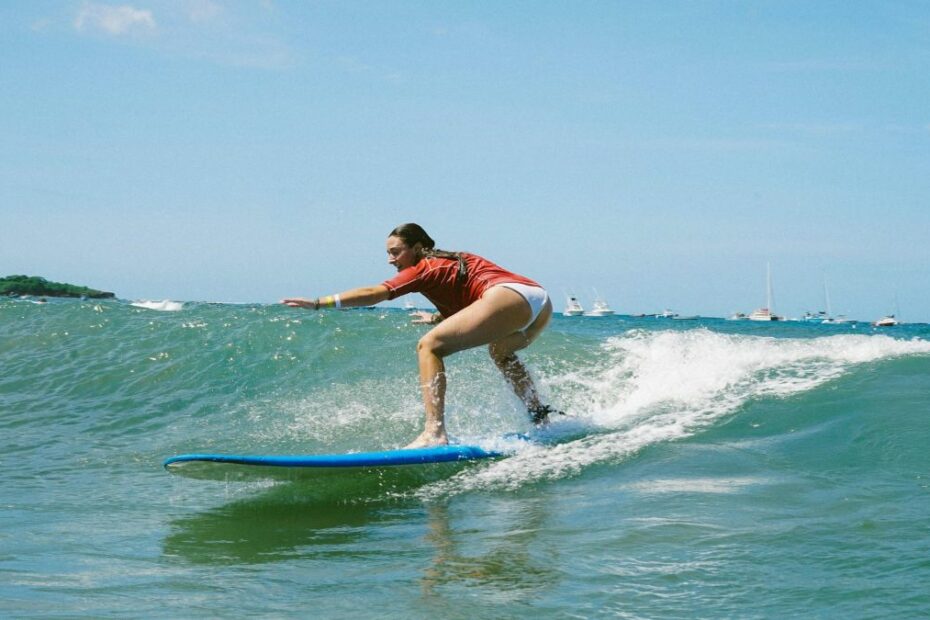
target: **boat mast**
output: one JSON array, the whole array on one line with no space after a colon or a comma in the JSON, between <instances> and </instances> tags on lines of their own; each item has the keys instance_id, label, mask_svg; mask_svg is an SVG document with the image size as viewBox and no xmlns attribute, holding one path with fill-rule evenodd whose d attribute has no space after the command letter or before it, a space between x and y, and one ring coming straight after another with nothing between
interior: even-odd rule
<instances>
[{"instance_id":1,"label":"boat mast","mask_svg":"<svg viewBox=\"0 0 930 620\"><path fill-rule=\"evenodd\" d=\"M773 299L770 262L767 262L767 307L770 313L774 316Z\"/></svg>"},{"instance_id":2,"label":"boat mast","mask_svg":"<svg viewBox=\"0 0 930 620\"><path fill-rule=\"evenodd\" d=\"M826 312L828 318L832 318L832 312L829 294L828 291L825 274L824 273L823 282L823 287L825 300Z\"/></svg>"}]
</instances>

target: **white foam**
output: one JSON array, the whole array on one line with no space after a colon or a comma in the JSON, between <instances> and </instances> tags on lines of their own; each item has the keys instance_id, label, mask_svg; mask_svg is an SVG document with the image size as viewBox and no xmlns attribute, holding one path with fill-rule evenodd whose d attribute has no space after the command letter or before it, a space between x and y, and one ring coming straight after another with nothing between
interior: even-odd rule
<instances>
[{"instance_id":1,"label":"white foam","mask_svg":"<svg viewBox=\"0 0 930 620\"><path fill-rule=\"evenodd\" d=\"M557 479L577 474L590 465L620 461L650 445L680 439L696 433L757 398L786 398L805 392L845 374L856 365L899 356L930 354L930 342L923 340L899 340L883 335L838 335L812 339L779 339L754 336L721 334L704 329L682 331L634 331L606 340L597 352L593 350L590 363L580 370L543 379L545 389L555 397L555 402L576 415L575 422L589 424L591 435L552 447L525 446L512 457L480 469L465 471L456 476L421 489L424 496L444 495L485 488L514 489L533 481Z\"/></svg>"},{"instance_id":2,"label":"white foam","mask_svg":"<svg viewBox=\"0 0 930 620\"><path fill-rule=\"evenodd\" d=\"M669 493L731 494L745 487L767 483L764 479L748 477L697 477L693 478L686 477L684 478L670 478L645 480L627 484L624 488L641 494L650 495Z\"/></svg>"},{"instance_id":3,"label":"white foam","mask_svg":"<svg viewBox=\"0 0 930 620\"><path fill-rule=\"evenodd\" d=\"M183 309L183 302L167 300L157 301L139 300L131 303L132 306L147 309L159 311L179 311Z\"/></svg>"}]
</instances>

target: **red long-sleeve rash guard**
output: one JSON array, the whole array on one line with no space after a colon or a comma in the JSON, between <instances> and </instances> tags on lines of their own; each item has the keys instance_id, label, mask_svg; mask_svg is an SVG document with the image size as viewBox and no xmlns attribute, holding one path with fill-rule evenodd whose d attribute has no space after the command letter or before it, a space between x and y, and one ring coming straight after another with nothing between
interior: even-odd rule
<instances>
[{"instance_id":1,"label":"red long-sleeve rash guard","mask_svg":"<svg viewBox=\"0 0 930 620\"><path fill-rule=\"evenodd\" d=\"M460 253L466 262L467 276L462 282L457 280L459 265L457 259L440 257L424 257L415 265L401 271L394 277L382 283L389 291L389 300L413 292L419 292L432 302L443 317L448 317L478 300L488 288L501 283L516 283L537 287L541 286L534 281L509 271L482 257L468 253Z\"/></svg>"}]
</instances>

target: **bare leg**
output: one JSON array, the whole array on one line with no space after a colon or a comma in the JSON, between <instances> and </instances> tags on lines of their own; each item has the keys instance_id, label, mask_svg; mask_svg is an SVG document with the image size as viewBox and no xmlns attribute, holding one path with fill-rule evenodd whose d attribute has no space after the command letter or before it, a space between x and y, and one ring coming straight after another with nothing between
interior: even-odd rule
<instances>
[{"instance_id":1,"label":"bare leg","mask_svg":"<svg viewBox=\"0 0 930 620\"><path fill-rule=\"evenodd\" d=\"M527 344L526 337L519 331L529 318L530 310L523 297L510 289L496 287L488 290L481 299L445 320L422 337L417 347L421 386L426 414L424 430L407 448L446 444L448 440L444 422L444 404L446 384L443 358L455 352L498 341L512 335L519 335L523 347Z\"/></svg>"},{"instance_id":2,"label":"bare leg","mask_svg":"<svg viewBox=\"0 0 930 620\"><path fill-rule=\"evenodd\" d=\"M532 324L524 330L513 333L490 344L489 352L493 360L502 373L514 392L523 401L535 424L545 424L548 420L548 413L552 410L542 404L535 383L524 364L517 357L516 352L526 347L536 339L543 331L551 318L552 312L551 301L548 301L540 314Z\"/></svg>"},{"instance_id":3,"label":"bare leg","mask_svg":"<svg viewBox=\"0 0 930 620\"><path fill-rule=\"evenodd\" d=\"M447 444L448 439L444 423L444 404L446 385L446 378L443 359L434 351L420 344L418 348L418 356L420 372L420 380L426 418L424 431L412 442L405 447L409 448Z\"/></svg>"},{"instance_id":4,"label":"bare leg","mask_svg":"<svg viewBox=\"0 0 930 620\"><path fill-rule=\"evenodd\" d=\"M524 403L528 409L537 409L542 407L535 384L527 369L520 359L513 353L507 356L494 356L492 344L492 358L514 392Z\"/></svg>"}]
</instances>

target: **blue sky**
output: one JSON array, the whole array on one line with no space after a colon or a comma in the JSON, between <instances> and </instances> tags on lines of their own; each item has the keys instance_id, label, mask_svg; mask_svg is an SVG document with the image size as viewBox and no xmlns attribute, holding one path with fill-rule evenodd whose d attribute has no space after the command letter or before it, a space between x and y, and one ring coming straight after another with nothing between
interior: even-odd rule
<instances>
[{"instance_id":1,"label":"blue sky","mask_svg":"<svg viewBox=\"0 0 930 620\"><path fill-rule=\"evenodd\" d=\"M620 313L655 312L667 307L685 314L723 315L764 305L766 263L771 263L776 311L791 316L822 308L826 280L834 312L870 321L897 308L906 321L930 321L930 5L924 2L440 2L132 0L124 2L11 1L0 4L0 275L22 273L112 290L124 298L271 302L285 296L325 294L390 278L383 242L393 226L410 220L423 224L442 248L474 251L542 282L558 300L571 289L589 304L594 286Z\"/></svg>"}]
</instances>

